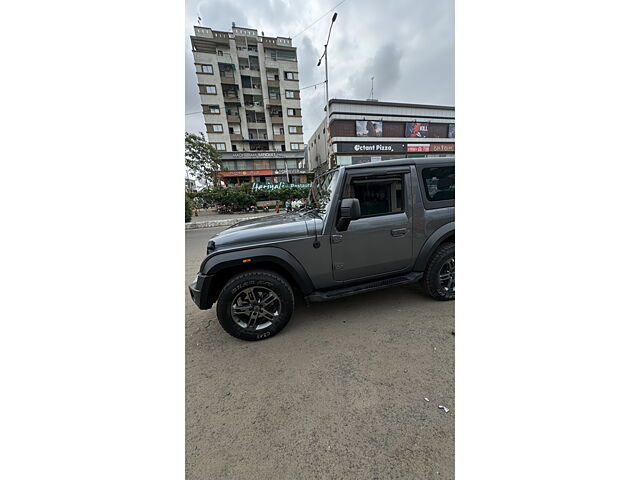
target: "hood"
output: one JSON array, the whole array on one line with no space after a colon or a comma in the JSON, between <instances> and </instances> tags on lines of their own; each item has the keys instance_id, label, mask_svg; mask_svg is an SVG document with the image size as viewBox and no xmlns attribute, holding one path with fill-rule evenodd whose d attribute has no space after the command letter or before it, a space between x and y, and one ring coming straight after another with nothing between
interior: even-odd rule
<instances>
[{"instance_id":1,"label":"hood","mask_svg":"<svg viewBox=\"0 0 640 480\"><path fill-rule=\"evenodd\" d=\"M253 244L261 244L313 235L316 222L320 223L318 217L309 213L283 213L239 222L221 232L212 238L215 243L215 250Z\"/></svg>"}]
</instances>

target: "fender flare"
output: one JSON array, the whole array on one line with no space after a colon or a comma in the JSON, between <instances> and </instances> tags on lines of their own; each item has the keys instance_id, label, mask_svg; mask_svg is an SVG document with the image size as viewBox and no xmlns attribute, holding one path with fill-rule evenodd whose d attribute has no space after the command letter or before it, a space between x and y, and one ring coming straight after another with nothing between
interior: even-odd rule
<instances>
[{"instance_id":1,"label":"fender flare","mask_svg":"<svg viewBox=\"0 0 640 480\"><path fill-rule=\"evenodd\" d=\"M200 274L208 277L215 281L215 276L227 269L242 266L249 268L263 264L273 263L277 265L286 271L297 284L304 294L310 293L316 289L308 274L304 268L300 263L292 254L285 250L277 247L258 247L233 251L215 252L204 259L200 268ZM247 259L251 259L251 262L242 262Z\"/></svg>"},{"instance_id":2,"label":"fender flare","mask_svg":"<svg viewBox=\"0 0 640 480\"><path fill-rule=\"evenodd\" d=\"M445 239L455 232L455 222L450 222L440 227L434 232L429 237L425 242L418 256L414 265L414 271L423 271L426 269L428 260L438 247L442 244Z\"/></svg>"}]
</instances>

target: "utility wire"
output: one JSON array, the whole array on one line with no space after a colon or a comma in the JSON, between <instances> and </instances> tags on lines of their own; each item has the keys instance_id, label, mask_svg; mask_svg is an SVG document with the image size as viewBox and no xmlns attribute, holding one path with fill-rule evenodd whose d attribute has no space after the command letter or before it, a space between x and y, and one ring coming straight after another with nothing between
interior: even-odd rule
<instances>
[{"instance_id":1,"label":"utility wire","mask_svg":"<svg viewBox=\"0 0 640 480\"><path fill-rule=\"evenodd\" d=\"M342 0L342 1L333 7L328 11L315 20L315 21L303 29L303 30L296 34L291 37L292 39L298 36L303 33L307 30L314 25L328 14L338 7L343 4L346 0Z\"/></svg>"},{"instance_id":2,"label":"utility wire","mask_svg":"<svg viewBox=\"0 0 640 480\"><path fill-rule=\"evenodd\" d=\"M300 88L299 90L303 90L309 88L315 87L319 85L323 84L327 81L322 81L320 82L315 84Z\"/></svg>"}]
</instances>

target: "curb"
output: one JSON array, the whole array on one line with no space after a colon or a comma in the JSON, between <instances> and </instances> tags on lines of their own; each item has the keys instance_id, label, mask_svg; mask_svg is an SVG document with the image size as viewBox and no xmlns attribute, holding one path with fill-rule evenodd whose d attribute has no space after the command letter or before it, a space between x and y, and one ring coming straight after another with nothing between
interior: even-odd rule
<instances>
[{"instance_id":1,"label":"curb","mask_svg":"<svg viewBox=\"0 0 640 480\"><path fill-rule=\"evenodd\" d=\"M239 218L234 218L218 220L212 220L200 222L193 222L185 223L185 230L204 228L216 227L223 226L230 226L245 220L249 220L263 217L264 215L260 216L250 216Z\"/></svg>"}]
</instances>

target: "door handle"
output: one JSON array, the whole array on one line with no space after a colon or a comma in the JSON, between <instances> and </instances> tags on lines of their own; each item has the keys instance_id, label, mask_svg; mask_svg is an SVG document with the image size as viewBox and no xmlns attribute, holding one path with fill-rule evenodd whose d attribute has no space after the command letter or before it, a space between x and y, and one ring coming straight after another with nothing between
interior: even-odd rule
<instances>
[{"instance_id":1,"label":"door handle","mask_svg":"<svg viewBox=\"0 0 640 480\"><path fill-rule=\"evenodd\" d=\"M391 231L391 235L394 237L399 237L405 235L407 232L407 228L399 228L397 229L392 229Z\"/></svg>"}]
</instances>

